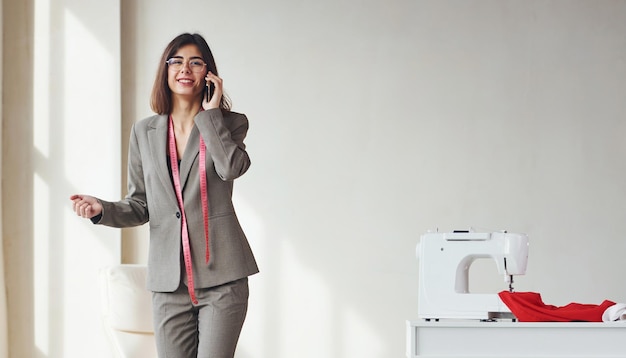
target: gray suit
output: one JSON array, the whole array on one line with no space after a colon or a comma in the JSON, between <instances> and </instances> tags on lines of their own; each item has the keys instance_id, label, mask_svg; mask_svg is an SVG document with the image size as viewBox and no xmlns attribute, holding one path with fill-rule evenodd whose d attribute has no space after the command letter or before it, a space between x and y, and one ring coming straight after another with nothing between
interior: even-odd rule
<instances>
[{"instance_id":1,"label":"gray suit","mask_svg":"<svg viewBox=\"0 0 626 358\"><path fill-rule=\"evenodd\" d=\"M223 113L219 108L199 112L194 119L195 125L191 133L180 164L181 183L189 232L193 264L193 272L196 288L209 288L240 279L258 272L258 268L247 240L238 221L231 199L234 179L244 174L249 167L250 161L243 142L248 130L248 121L245 115L232 112ZM102 217L97 223L114 227L130 227L150 222L150 246L148 264L147 289L157 292L174 292L179 286L181 278L181 227L182 221L168 166L167 151L168 115L155 115L135 123L130 136L128 164L128 193L124 200L114 202L100 201L103 206ZM210 261L205 263L205 243L203 217L201 205L199 172L198 168L200 135L204 138L207 148L206 161L209 205Z\"/></svg>"}]
</instances>

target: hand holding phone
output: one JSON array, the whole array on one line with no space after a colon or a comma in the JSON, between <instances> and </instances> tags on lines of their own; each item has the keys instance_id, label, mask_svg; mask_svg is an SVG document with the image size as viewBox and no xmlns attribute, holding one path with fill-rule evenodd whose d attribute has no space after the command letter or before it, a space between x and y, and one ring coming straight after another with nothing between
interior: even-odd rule
<instances>
[{"instance_id":1,"label":"hand holding phone","mask_svg":"<svg viewBox=\"0 0 626 358\"><path fill-rule=\"evenodd\" d=\"M206 84L205 86L202 105L204 109L216 108L220 108L220 104L222 99L222 79L216 75L209 71L205 78Z\"/></svg>"}]
</instances>

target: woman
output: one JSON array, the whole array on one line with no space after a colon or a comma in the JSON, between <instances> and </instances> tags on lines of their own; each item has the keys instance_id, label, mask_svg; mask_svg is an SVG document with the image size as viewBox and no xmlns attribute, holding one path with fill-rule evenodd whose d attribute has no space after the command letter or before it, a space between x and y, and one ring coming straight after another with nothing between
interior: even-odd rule
<instances>
[{"instance_id":1,"label":"woman","mask_svg":"<svg viewBox=\"0 0 626 358\"><path fill-rule=\"evenodd\" d=\"M152 91L151 107L158 114L134 123L130 137L128 167L128 194L122 201L110 202L86 195L71 195L74 210L80 217L89 218L95 223L120 228L140 225L149 222L150 230L147 287L152 292L155 335L159 357L176 358L203 357L233 357L247 310L248 294L248 276L257 273L258 269L250 247L237 219L231 198L234 180L246 172L251 164L244 143L248 128L246 115L231 112L228 100L224 97L222 85L211 50L201 35L185 33L174 38L163 52Z\"/></svg>"}]
</instances>

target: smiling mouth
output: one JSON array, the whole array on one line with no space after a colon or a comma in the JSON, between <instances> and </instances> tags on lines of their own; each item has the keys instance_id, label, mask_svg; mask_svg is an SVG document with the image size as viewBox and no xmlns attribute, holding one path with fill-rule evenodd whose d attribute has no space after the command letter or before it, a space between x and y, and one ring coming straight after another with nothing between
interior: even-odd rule
<instances>
[{"instance_id":1,"label":"smiling mouth","mask_svg":"<svg viewBox=\"0 0 626 358\"><path fill-rule=\"evenodd\" d=\"M177 81L180 83L186 84L190 84L193 83L193 80L187 79L178 79Z\"/></svg>"}]
</instances>

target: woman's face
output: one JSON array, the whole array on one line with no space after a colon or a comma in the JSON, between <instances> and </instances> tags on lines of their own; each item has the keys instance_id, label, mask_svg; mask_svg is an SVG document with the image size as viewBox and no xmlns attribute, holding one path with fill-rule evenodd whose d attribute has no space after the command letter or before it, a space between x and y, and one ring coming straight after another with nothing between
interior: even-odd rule
<instances>
[{"instance_id":1,"label":"woman's face","mask_svg":"<svg viewBox=\"0 0 626 358\"><path fill-rule=\"evenodd\" d=\"M205 78L207 71L207 66L202 59L202 56L196 45L191 44L181 47L168 61L168 84L173 96L183 96L193 98L200 97L205 86Z\"/></svg>"}]
</instances>

